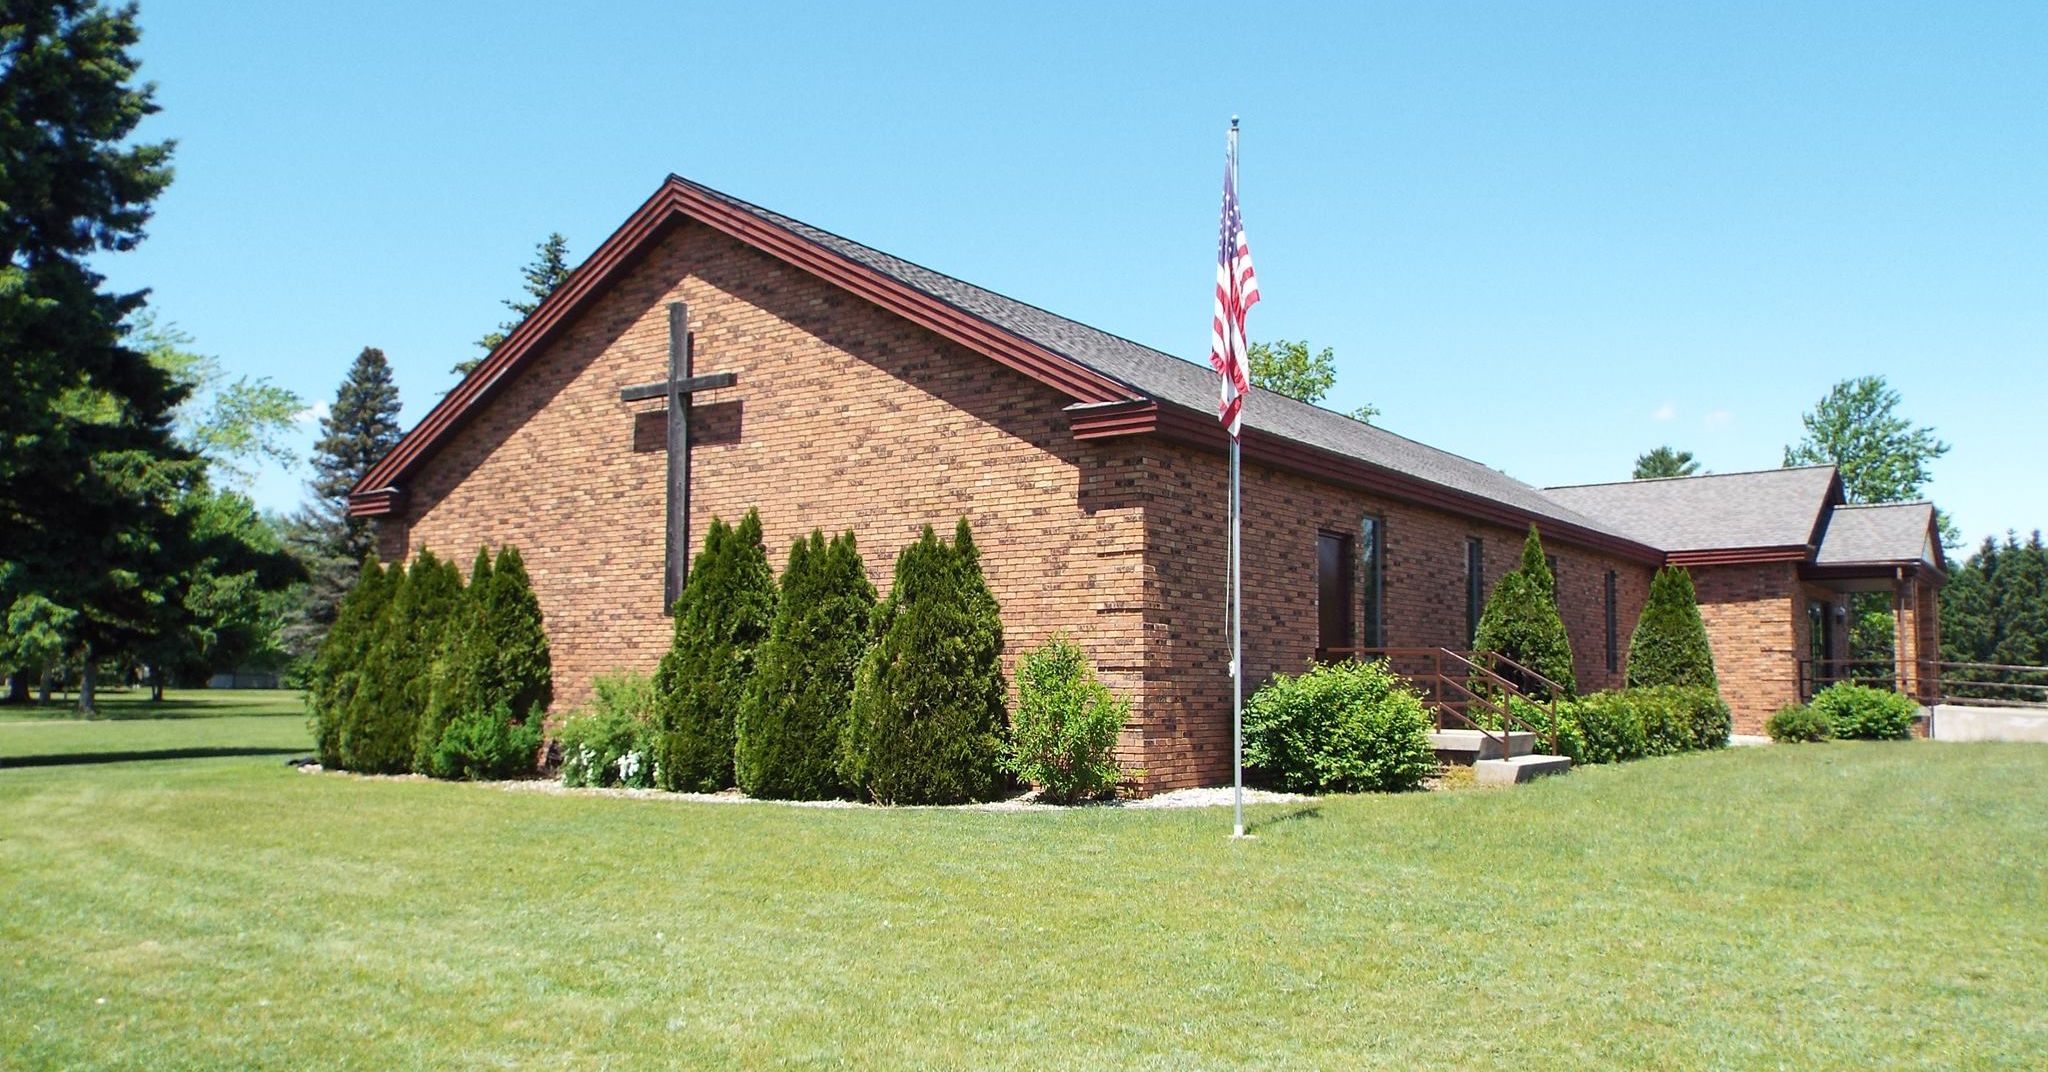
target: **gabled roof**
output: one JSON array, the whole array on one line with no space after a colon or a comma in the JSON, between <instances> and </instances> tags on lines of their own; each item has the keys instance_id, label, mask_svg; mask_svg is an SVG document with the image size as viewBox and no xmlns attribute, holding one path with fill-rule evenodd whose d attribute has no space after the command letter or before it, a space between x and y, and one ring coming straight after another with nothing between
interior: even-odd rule
<instances>
[{"instance_id":1,"label":"gabled roof","mask_svg":"<svg viewBox=\"0 0 2048 1072\"><path fill-rule=\"evenodd\" d=\"M1567 506L1605 522L1642 541L1664 549L1676 564L1805 559L1812 550L1829 506L1841 501L1840 481L1834 465L1547 488L1545 494Z\"/></svg>"},{"instance_id":2,"label":"gabled roof","mask_svg":"<svg viewBox=\"0 0 2048 1072\"><path fill-rule=\"evenodd\" d=\"M654 196L377 464L351 492L351 512L361 516L395 511L405 476L596 295L610 278L632 264L680 219L695 219L1050 385L1073 400L1069 420L1077 438L1153 433L1207 446L1221 446L1225 439L1214 417L1216 383L1212 370L929 269L677 176L671 176ZM1273 392L1255 389L1245 408L1246 457L1511 527L1539 523L1546 535L1648 561L1661 559L1658 549L1633 533L1487 466Z\"/></svg>"},{"instance_id":3,"label":"gabled roof","mask_svg":"<svg viewBox=\"0 0 2048 1072\"><path fill-rule=\"evenodd\" d=\"M1814 561L1820 566L1885 566L1929 564L1940 568L1942 562L1933 504L1926 502L1887 504L1845 505L1836 507L1829 518Z\"/></svg>"}]
</instances>

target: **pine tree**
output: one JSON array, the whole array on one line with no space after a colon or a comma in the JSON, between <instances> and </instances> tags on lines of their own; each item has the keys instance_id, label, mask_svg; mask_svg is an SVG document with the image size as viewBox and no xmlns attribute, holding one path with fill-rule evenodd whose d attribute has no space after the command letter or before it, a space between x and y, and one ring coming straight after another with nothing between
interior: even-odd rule
<instances>
[{"instance_id":1,"label":"pine tree","mask_svg":"<svg viewBox=\"0 0 2048 1072\"><path fill-rule=\"evenodd\" d=\"M153 202L171 180L171 143L137 140L137 125L156 110L153 85L135 82L138 30L133 7L110 9L80 0L11 6L0 39L0 320L0 531L0 620L22 610L65 622L67 644L84 667L79 707L90 714L98 660L128 651L152 634L152 608L177 595L174 563L159 548L182 541L191 518L174 503L200 480L204 463L174 440L172 420L187 390L126 340L124 322L143 309L145 294L111 292L93 265L99 256L131 250L142 240Z\"/></svg>"},{"instance_id":2,"label":"pine tree","mask_svg":"<svg viewBox=\"0 0 2048 1072\"><path fill-rule=\"evenodd\" d=\"M383 351L368 346L358 354L321 423L321 435L314 446L312 499L288 522L285 533L288 544L311 576L308 588L283 628L286 649L299 652L311 650L334 620L340 602L355 578L354 564L374 551L375 534L371 520L347 516L347 492L400 440L399 395Z\"/></svg>"},{"instance_id":3,"label":"pine tree","mask_svg":"<svg viewBox=\"0 0 2048 1072\"><path fill-rule=\"evenodd\" d=\"M492 567L488 594L482 617L488 631L487 656L478 685L487 704L502 699L511 709L514 720L539 724L552 702L552 662L541 610L518 548L509 544L501 546Z\"/></svg>"},{"instance_id":4,"label":"pine tree","mask_svg":"<svg viewBox=\"0 0 2048 1072\"><path fill-rule=\"evenodd\" d=\"M518 318L502 323L497 329L487 333L478 340L477 345L486 356L500 345L510 333L563 283L572 272L568 262L566 239L559 233L552 233L536 246L535 259L522 269L524 298L506 299L503 304L518 314ZM458 376L465 376L482 362L482 357L458 361L451 370Z\"/></svg>"},{"instance_id":5,"label":"pine tree","mask_svg":"<svg viewBox=\"0 0 2048 1072\"><path fill-rule=\"evenodd\" d=\"M736 529L715 518L674 609L674 641L657 672L657 736L655 759L661 787L683 791L716 792L735 784L735 716L753 671L756 649L767 636L775 611L775 580L763 547L759 514L751 509Z\"/></svg>"},{"instance_id":6,"label":"pine tree","mask_svg":"<svg viewBox=\"0 0 2048 1072\"><path fill-rule=\"evenodd\" d=\"M1667 685L1697 686L1718 689L1711 649L1691 577L1683 567L1663 567L1654 575L1645 604L1629 644L1626 681L1630 688Z\"/></svg>"},{"instance_id":7,"label":"pine tree","mask_svg":"<svg viewBox=\"0 0 2048 1072\"><path fill-rule=\"evenodd\" d=\"M1700 466L1691 452L1677 450L1667 445L1663 445L1637 457L1631 478L1636 480L1661 479L1692 476L1699 472Z\"/></svg>"},{"instance_id":8,"label":"pine tree","mask_svg":"<svg viewBox=\"0 0 2048 1072\"><path fill-rule=\"evenodd\" d=\"M824 799L841 794L836 767L837 743L851 703L854 671L867 644L876 598L850 530L828 543L816 529L808 538L795 541L783 574L770 634L757 653L755 670L741 706L736 733L736 775L739 786L751 796L770 799Z\"/></svg>"},{"instance_id":9,"label":"pine tree","mask_svg":"<svg viewBox=\"0 0 2048 1072\"><path fill-rule=\"evenodd\" d=\"M840 776L866 799L895 804L937 804L989 799L1001 790L1005 719L999 612L980 572L978 555L963 519L952 546L938 539L930 527L898 556L890 594L876 612L877 637L856 670L853 702L840 747Z\"/></svg>"},{"instance_id":10,"label":"pine tree","mask_svg":"<svg viewBox=\"0 0 2048 1072\"><path fill-rule=\"evenodd\" d=\"M1576 684L1570 640L1557 607L1554 576L1548 565L1536 527L1532 526L1526 538L1519 567L1503 576L1486 602L1473 643L1475 650L1496 652L1558 684L1564 697L1551 697L1549 688L1536 681L1516 681L1523 691L1538 699L1565 698L1576 694ZM1515 681L1520 675L1505 667L1501 675Z\"/></svg>"},{"instance_id":11,"label":"pine tree","mask_svg":"<svg viewBox=\"0 0 2048 1072\"><path fill-rule=\"evenodd\" d=\"M342 601L332 628L327 631L318 649L309 678L307 700L311 710L317 755L323 766L341 768L346 721L352 710L375 626L387 609L396 569L387 572L373 556L365 556L358 578Z\"/></svg>"}]
</instances>

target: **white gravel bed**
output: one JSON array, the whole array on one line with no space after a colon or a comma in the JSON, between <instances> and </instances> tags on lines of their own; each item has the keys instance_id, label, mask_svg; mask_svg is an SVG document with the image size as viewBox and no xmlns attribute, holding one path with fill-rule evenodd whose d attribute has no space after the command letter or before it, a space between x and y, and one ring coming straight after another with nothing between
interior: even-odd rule
<instances>
[{"instance_id":1,"label":"white gravel bed","mask_svg":"<svg viewBox=\"0 0 2048 1072\"><path fill-rule=\"evenodd\" d=\"M882 806L847 800L802 801L775 801L754 799L736 790L714 793L679 793L652 789L606 788L572 788L550 778L471 783L510 792L602 796L674 802L820 808L874 808ZM1135 809L1225 807L1232 804L1232 789L1228 786L1177 790L1143 798L1064 805L1040 803L1035 791L1004 800L975 804L940 806L956 810L1015 812L1049 812L1080 808L1124 808ZM1302 795L1248 788L1244 789L1245 804L1287 803L1310 799ZM397 780L428 780L420 775L349 775L355 777ZM323 768L316 763L297 767L303 773L323 773Z\"/></svg>"}]
</instances>

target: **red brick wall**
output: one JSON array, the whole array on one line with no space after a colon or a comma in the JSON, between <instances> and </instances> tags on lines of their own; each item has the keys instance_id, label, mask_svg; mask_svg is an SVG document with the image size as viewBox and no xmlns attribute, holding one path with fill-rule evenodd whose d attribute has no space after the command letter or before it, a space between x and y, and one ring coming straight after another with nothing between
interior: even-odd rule
<instances>
[{"instance_id":1,"label":"red brick wall","mask_svg":"<svg viewBox=\"0 0 2048 1072\"><path fill-rule=\"evenodd\" d=\"M1355 532L1368 512L1384 519L1386 647L1466 647L1466 539L1476 535L1483 540L1486 591L1517 563L1525 533L1390 501L1250 464L1243 477L1246 695L1275 672L1298 672L1308 666L1318 644L1317 533ZM1148 457L1146 572L1159 578L1146 607L1147 664L1144 702L1137 724L1154 787L1213 783L1230 777L1230 691L1225 606L1227 461L1223 455L1158 443ZM1627 640L1648 590L1649 567L1559 544L1546 548L1559 558L1560 607L1573 643L1575 670L1582 691L1621 686ZM1617 672L1605 670L1605 573L1617 572Z\"/></svg>"},{"instance_id":2,"label":"red brick wall","mask_svg":"<svg viewBox=\"0 0 2048 1072\"><path fill-rule=\"evenodd\" d=\"M672 622L662 614L665 463L662 403L620 403L619 387L661 379L667 368L666 302L687 300L695 334L695 372L736 371L738 386L702 397L693 411L692 549L715 515L736 521L750 505L760 507L770 560L779 572L791 541L813 528L854 529L878 590L886 591L896 553L928 522L949 536L959 516L970 516L1014 655L1061 627L1075 636L1117 687L1133 687L1138 677L1142 531L1124 476L1129 443L1076 444L1066 435L1061 398L1050 389L706 228L690 223L674 233L539 356L409 481L404 524L387 526L386 553L395 557L426 546L466 564L479 543L517 543L532 573L552 644L558 713L584 700L593 675L612 670L651 671L669 642Z\"/></svg>"},{"instance_id":3,"label":"red brick wall","mask_svg":"<svg viewBox=\"0 0 2048 1072\"><path fill-rule=\"evenodd\" d=\"M1768 717L1781 707L1799 701L1798 660L1808 651L1806 601L1794 563L1699 567L1691 570L1713 653L1722 696L1733 712L1735 733L1760 734Z\"/></svg>"}]
</instances>

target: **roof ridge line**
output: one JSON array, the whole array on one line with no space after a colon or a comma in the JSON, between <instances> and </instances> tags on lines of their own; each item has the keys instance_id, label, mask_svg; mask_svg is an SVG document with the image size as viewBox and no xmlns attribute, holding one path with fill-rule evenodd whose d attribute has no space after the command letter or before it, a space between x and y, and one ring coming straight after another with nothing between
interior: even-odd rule
<instances>
[{"instance_id":1,"label":"roof ridge line","mask_svg":"<svg viewBox=\"0 0 2048 1072\"><path fill-rule=\"evenodd\" d=\"M1725 472L1713 472L1671 477L1655 477L1546 486L1538 490L1562 490L1582 488L1656 484L1730 477L1751 476L1840 468L1833 463L1817 463L1806 465L1771 467Z\"/></svg>"}]
</instances>

